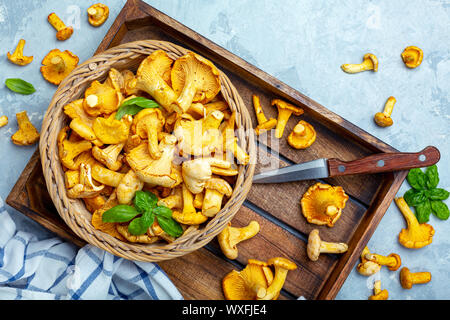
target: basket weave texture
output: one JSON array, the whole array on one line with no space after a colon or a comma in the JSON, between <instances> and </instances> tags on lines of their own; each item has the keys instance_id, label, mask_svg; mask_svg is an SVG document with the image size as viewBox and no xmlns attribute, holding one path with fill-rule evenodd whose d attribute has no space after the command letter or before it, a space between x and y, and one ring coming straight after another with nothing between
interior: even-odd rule
<instances>
[{"instance_id":1,"label":"basket weave texture","mask_svg":"<svg viewBox=\"0 0 450 320\"><path fill-rule=\"evenodd\" d=\"M163 50L174 60L190 51L170 42L150 40L144 40L127 43L114 47L94 56L80 65L60 84L55 93L46 112L41 129L41 137L39 145L43 172L48 190L54 204L59 214L68 226L82 239L117 256L136 261L154 262L176 258L184 255L203 247L222 231L240 208L250 188L255 166L256 150L250 115L238 92L226 75L220 70L221 86L221 93L233 112L236 110L236 134L242 147L250 157L249 165L239 167L239 171L232 195L219 213L202 227L184 234L172 243L139 244L124 242L94 228L91 223L91 214L86 208L82 199L71 199L67 197L63 169L58 156L57 136L60 130L68 124L68 118L63 111L63 107L69 102L83 97L85 89L95 80L103 81L106 77L110 68L135 70L142 60L154 51L159 49Z\"/></svg>"}]
</instances>

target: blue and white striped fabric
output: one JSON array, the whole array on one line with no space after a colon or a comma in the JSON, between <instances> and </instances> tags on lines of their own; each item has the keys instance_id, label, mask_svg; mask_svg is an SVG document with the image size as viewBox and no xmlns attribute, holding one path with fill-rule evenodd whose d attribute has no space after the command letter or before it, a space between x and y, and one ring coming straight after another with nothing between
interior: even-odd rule
<instances>
[{"instance_id":1,"label":"blue and white striped fabric","mask_svg":"<svg viewBox=\"0 0 450 320\"><path fill-rule=\"evenodd\" d=\"M25 299L75 299L92 300L121 299L157 299L166 300L171 299L182 300L182 296L164 272L157 264L132 261L117 257L103 250L91 245L87 245L80 249L69 243L57 238L38 240L35 235L18 230L0 198L0 300Z\"/></svg>"}]
</instances>

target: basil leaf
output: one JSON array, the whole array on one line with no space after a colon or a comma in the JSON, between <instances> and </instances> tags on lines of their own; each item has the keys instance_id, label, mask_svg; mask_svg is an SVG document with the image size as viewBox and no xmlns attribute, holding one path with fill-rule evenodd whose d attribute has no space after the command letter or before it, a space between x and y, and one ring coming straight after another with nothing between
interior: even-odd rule
<instances>
[{"instance_id":1,"label":"basil leaf","mask_svg":"<svg viewBox=\"0 0 450 320\"><path fill-rule=\"evenodd\" d=\"M169 219L170 218L172 218L172 210L167 207L163 206L158 206L152 210L158 216L162 216Z\"/></svg>"},{"instance_id":2,"label":"basil leaf","mask_svg":"<svg viewBox=\"0 0 450 320\"><path fill-rule=\"evenodd\" d=\"M163 230L169 235L174 237L178 237L182 235L183 234L183 230L180 224L172 218L167 218L163 215L159 215L156 219L157 219L158 223Z\"/></svg>"},{"instance_id":3,"label":"basil leaf","mask_svg":"<svg viewBox=\"0 0 450 320\"><path fill-rule=\"evenodd\" d=\"M445 200L449 197L450 193L446 190L441 188L437 188L429 190L426 193L429 199L432 200Z\"/></svg>"},{"instance_id":4,"label":"basil leaf","mask_svg":"<svg viewBox=\"0 0 450 320\"><path fill-rule=\"evenodd\" d=\"M139 213L134 207L127 205L118 205L104 212L102 216L102 221L105 222L127 222L129 221L139 214Z\"/></svg>"},{"instance_id":5,"label":"basil leaf","mask_svg":"<svg viewBox=\"0 0 450 320\"><path fill-rule=\"evenodd\" d=\"M429 200L426 200L415 207L416 211L416 216L417 218L419 223L424 223L429 221L429 217L431 213L431 205Z\"/></svg>"},{"instance_id":6,"label":"basil leaf","mask_svg":"<svg viewBox=\"0 0 450 320\"><path fill-rule=\"evenodd\" d=\"M134 115L138 113L143 109L148 108L157 108L161 106L158 103L153 100L148 99L143 97L136 97L128 100L122 103L117 112L115 116L116 119L118 120L122 119L123 116L127 114Z\"/></svg>"},{"instance_id":7,"label":"basil leaf","mask_svg":"<svg viewBox=\"0 0 450 320\"><path fill-rule=\"evenodd\" d=\"M446 220L448 219L450 215L450 211L448 207L444 202L440 201L431 201L431 206L433 214L437 217L442 220Z\"/></svg>"},{"instance_id":8,"label":"basil leaf","mask_svg":"<svg viewBox=\"0 0 450 320\"><path fill-rule=\"evenodd\" d=\"M133 201L136 208L142 213L143 213L152 209L157 206L156 205L158 199L156 195L150 192L144 191L137 191L136 193Z\"/></svg>"},{"instance_id":9,"label":"basil leaf","mask_svg":"<svg viewBox=\"0 0 450 320\"><path fill-rule=\"evenodd\" d=\"M147 211L140 217L136 218L130 222L129 226L128 227L128 231L133 235L141 235L146 233L149 227L153 224L155 215L151 211Z\"/></svg>"},{"instance_id":10,"label":"basil leaf","mask_svg":"<svg viewBox=\"0 0 450 320\"><path fill-rule=\"evenodd\" d=\"M439 182L439 177L437 167L436 165L432 165L426 169L425 174L427 177L428 178L427 185L429 189L433 189L436 188Z\"/></svg>"},{"instance_id":11,"label":"basil leaf","mask_svg":"<svg viewBox=\"0 0 450 320\"><path fill-rule=\"evenodd\" d=\"M423 201L427 200L427 197L424 191L414 190L416 189L411 189L406 192L405 193L403 197L409 206L416 206L420 203L425 202Z\"/></svg>"},{"instance_id":12,"label":"basil leaf","mask_svg":"<svg viewBox=\"0 0 450 320\"><path fill-rule=\"evenodd\" d=\"M17 93L28 95L33 93L36 91L33 85L21 79L17 78L8 78L10 79L6 79L5 84L9 89Z\"/></svg>"},{"instance_id":13,"label":"basil leaf","mask_svg":"<svg viewBox=\"0 0 450 320\"><path fill-rule=\"evenodd\" d=\"M412 187L417 190L426 190L427 186L428 179L427 177L420 168L415 168L410 170L407 176L407 180L408 182L411 186Z\"/></svg>"}]
</instances>

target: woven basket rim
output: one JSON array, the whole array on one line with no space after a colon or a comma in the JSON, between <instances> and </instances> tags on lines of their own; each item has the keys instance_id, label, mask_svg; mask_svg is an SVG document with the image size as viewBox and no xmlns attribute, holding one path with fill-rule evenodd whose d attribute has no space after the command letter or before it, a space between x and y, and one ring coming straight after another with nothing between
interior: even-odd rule
<instances>
[{"instance_id":1,"label":"woven basket rim","mask_svg":"<svg viewBox=\"0 0 450 320\"><path fill-rule=\"evenodd\" d=\"M243 203L250 189L256 161L256 147L251 118L247 108L237 90L223 71L219 69L222 86L221 91L223 97L229 105L232 111L236 110L236 120L237 134L241 146L250 156L249 164L245 166L239 165L239 172L232 195L219 213L213 218L209 220L203 228L190 231L173 242L165 244L139 244L122 241L94 228L86 215L90 215L81 199L74 200L67 197L62 168L57 152L56 137L60 129L64 126L68 118L62 111L63 106L69 102L78 98L84 93L84 89L93 81L105 77L111 67L123 69L133 63L159 49L164 50L173 59L193 51L167 41L151 40L141 40L122 44L95 55L78 66L66 77L58 87L50 103L43 120L39 145L42 166L47 188L54 204L60 216L75 234L87 242L118 256L131 260L154 262L176 258L196 250L204 246L226 227Z\"/></svg>"}]
</instances>

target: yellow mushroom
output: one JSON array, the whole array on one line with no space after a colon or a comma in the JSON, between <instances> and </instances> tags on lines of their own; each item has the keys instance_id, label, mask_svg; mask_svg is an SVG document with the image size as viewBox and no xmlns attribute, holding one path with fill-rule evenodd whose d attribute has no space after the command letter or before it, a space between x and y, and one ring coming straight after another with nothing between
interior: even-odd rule
<instances>
[{"instance_id":1,"label":"yellow mushroom","mask_svg":"<svg viewBox=\"0 0 450 320\"><path fill-rule=\"evenodd\" d=\"M381 290L381 282L382 281L378 280L374 282L373 290L374 294L369 297L369 300L387 300L389 295L387 289Z\"/></svg>"},{"instance_id":2,"label":"yellow mushroom","mask_svg":"<svg viewBox=\"0 0 450 320\"><path fill-rule=\"evenodd\" d=\"M273 129L277 124L277 120L274 118L267 119L262 109L259 96L255 95L252 96L253 104L254 108L257 119L258 125L255 129L256 136L257 135L259 135L264 132Z\"/></svg>"},{"instance_id":3,"label":"yellow mushroom","mask_svg":"<svg viewBox=\"0 0 450 320\"><path fill-rule=\"evenodd\" d=\"M71 52L67 50L61 51L58 49L53 49L43 58L42 62L42 66L40 67L40 71L45 80L53 84L58 85L75 69L79 62L79 58Z\"/></svg>"},{"instance_id":4,"label":"yellow mushroom","mask_svg":"<svg viewBox=\"0 0 450 320\"><path fill-rule=\"evenodd\" d=\"M319 235L319 229L313 229L310 233L308 239L307 250L307 254L310 260L317 261L321 253L345 253L348 249L348 245L345 243L335 243L322 241Z\"/></svg>"},{"instance_id":5,"label":"yellow mushroom","mask_svg":"<svg viewBox=\"0 0 450 320\"><path fill-rule=\"evenodd\" d=\"M117 91L106 83L103 84L96 80L94 80L91 84L89 88L86 89L85 93L85 97L84 101L83 106L85 110L88 115L96 117L103 114L109 115L118 109L123 99L123 97L120 91Z\"/></svg>"},{"instance_id":6,"label":"yellow mushroom","mask_svg":"<svg viewBox=\"0 0 450 320\"><path fill-rule=\"evenodd\" d=\"M412 273L407 267L403 267L400 272L400 280L401 286L405 289L411 289L413 285L418 284L423 284L427 283L431 281L431 273L429 272L420 272Z\"/></svg>"},{"instance_id":7,"label":"yellow mushroom","mask_svg":"<svg viewBox=\"0 0 450 320\"><path fill-rule=\"evenodd\" d=\"M384 111L383 112L379 112L375 114L374 119L375 122L378 126L385 127L391 126L393 123L391 116L396 101L395 97L391 96L387 100L384 107Z\"/></svg>"},{"instance_id":8,"label":"yellow mushroom","mask_svg":"<svg viewBox=\"0 0 450 320\"><path fill-rule=\"evenodd\" d=\"M115 90L124 94L125 94L125 80L123 74L123 73L114 68L111 68L108 73L108 76L104 83L105 84L109 85L111 87Z\"/></svg>"},{"instance_id":9,"label":"yellow mushroom","mask_svg":"<svg viewBox=\"0 0 450 320\"><path fill-rule=\"evenodd\" d=\"M128 230L128 225L116 224L116 228L119 233L128 241L132 243L141 243L150 244L155 242L159 240L159 236L152 236L147 233L140 235L132 235Z\"/></svg>"},{"instance_id":10,"label":"yellow mushroom","mask_svg":"<svg viewBox=\"0 0 450 320\"><path fill-rule=\"evenodd\" d=\"M125 143L123 142L118 144L112 144L102 149L100 147L94 146L92 149L92 154L94 158L104 165L109 169L115 171L119 170L122 166L123 162L122 161L123 156L121 156L121 152Z\"/></svg>"},{"instance_id":11,"label":"yellow mushroom","mask_svg":"<svg viewBox=\"0 0 450 320\"><path fill-rule=\"evenodd\" d=\"M288 271L297 269L296 264L288 259L281 257L270 258L267 262L269 266L273 266L275 270L274 278L272 282L268 288L267 287L266 293L262 298L258 297L258 300L271 300L276 299L279 295L281 290L284 285L288 272Z\"/></svg>"},{"instance_id":12,"label":"yellow mushroom","mask_svg":"<svg viewBox=\"0 0 450 320\"><path fill-rule=\"evenodd\" d=\"M117 223L105 222L102 221L102 216L104 212L119 204L117 201L116 194L117 193L113 192L112 193L101 208L97 210L92 214L91 223L94 227L94 228L110 235L122 241L126 241L126 239L120 234L116 228Z\"/></svg>"},{"instance_id":13,"label":"yellow mushroom","mask_svg":"<svg viewBox=\"0 0 450 320\"><path fill-rule=\"evenodd\" d=\"M4 115L0 117L0 127L6 126L8 123L8 117L5 115Z\"/></svg>"},{"instance_id":14,"label":"yellow mushroom","mask_svg":"<svg viewBox=\"0 0 450 320\"><path fill-rule=\"evenodd\" d=\"M407 248L416 249L421 248L428 245L432 243L432 239L435 232L433 227L427 223L419 224L419 223L415 215L411 210L406 202L402 197L398 197L400 198L395 198L395 202L403 215L406 221L407 225L407 229L402 229L398 237L400 244Z\"/></svg>"},{"instance_id":15,"label":"yellow mushroom","mask_svg":"<svg viewBox=\"0 0 450 320\"><path fill-rule=\"evenodd\" d=\"M101 117L97 117L94 121L92 127L96 137L104 144L120 144L126 142L128 138L131 121L131 117L132 116L128 115L128 120L118 120L114 118L114 114L106 118Z\"/></svg>"},{"instance_id":16,"label":"yellow mushroom","mask_svg":"<svg viewBox=\"0 0 450 320\"><path fill-rule=\"evenodd\" d=\"M93 213L97 210L101 209L104 205L106 202L106 200L104 196L101 194L91 198L82 198L84 203L85 203L86 207L89 212Z\"/></svg>"},{"instance_id":17,"label":"yellow mushroom","mask_svg":"<svg viewBox=\"0 0 450 320\"><path fill-rule=\"evenodd\" d=\"M216 215L220 211L222 207L222 201L224 196L230 197L233 191L232 187L224 179L214 177L205 182L205 193L202 208L202 214L208 217L212 217Z\"/></svg>"},{"instance_id":18,"label":"yellow mushroom","mask_svg":"<svg viewBox=\"0 0 450 320\"><path fill-rule=\"evenodd\" d=\"M248 259L248 263L244 269L240 271L233 270L222 279L222 289L226 300L257 300L258 298L262 298L266 295L267 289L273 280L273 275L272 271L266 262L261 261L254 259Z\"/></svg>"},{"instance_id":19,"label":"yellow mushroom","mask_svg":"<svg viewBox=\"0 0 450 320\"><path fill-rule=\"evenodd\" d=\"M145 91L151 96L162 106L169 112L172 112L172 103L177 99L177 95L167 82L164 79L164 74L170 72L173 61L167 54L167 53L161 50L156 50L142 61L136 73L136 77L130 83L130 87L139 90Z\"/></svg>"},{"instance_id":20,"label":"yellow mushroom","mask_svg":"<svg viewBox=\"0 0 450 320\"><path fill-rule=\"evenodd\" d=\"M116 191L117 199L120 204L129 204L134 197L137 191L142 190L144 183L138 177L131 168L123 177L120 181L119 185L117 187Z\"/></svg>"},{"instance_id":21,"label":"yellow mushroom","mask_svg":"<svg viewBox=\"0 0 450 320\"><path fill-rule=\"evenodd\" d=\"M180 114L185 113L194 102L207 103L213 99L220 91L220 85L221 87L219 72L212 62L192 52L188 52L187 54L177 59L174 63L171 73L171 81L173 89L178 97L174 102L173 109Z\"/></svg>"},{"instance_id":22,"label":"yellow mushroom","mask_svg":"<svg viewBox=\"0 0 450 320\"><path fill-rule=\"evenodd\" d=\"M134 118L133 121L133 125L134 131L140 138L148 140L148 147L150 155L155 159L159 159L161 156L161 152L158 145L158 136L162 131L165 121L165 119L160 110L156 108L149 108L141 110Z\"/></svg>"},{"instance_id":23,"label":"yellow mushroom","mask_svg":"<svg viewBox=\"0 0 450 320\"><path fill-rule=\"evenodd\" d=\"M221 249L223 253L227 258L232 259L236 259L238 256L238 252L237 245L241 242L249 239L253 237L258 233L260 229L260 224L256 221L251 221L247 226L239 228L237 227L232 227L230 222L218 235L217 238Z\"/></svg>"},{"instance_id":24,"label":"yellow mushroom","mask_svg":"<svg viewBox=\"0 0 450 320\"><path fill-rule=\"evenodd\" d=\"M421 63L423 59L423 50L415 46L407 46L401 54L402 59L405 64L408 68L414 68L418 67Z\"/></svg>"},{"instance_id":25,"label":"yellow mushroom","mask_svg":"<svg viewBox=\"0 0 450 320\"><path fill-rule=\"evenodd\" d=\"M171 189L171 193L166 197L159 200L158 199L157 205L160 206L164 206L169 208L170 209L175 209L173 208L179 209L183 208L183 203L182 188L178 186L178 187Z\"/></svg>"},{"instance_id":26,"label":"yellow mushroom","mask_svg":"<svg viewBox=\"0 0 450 320\"><path fill-rule=\"evenodd\" d=\"M99 195L103 189L105 185L96 186L93 181L92 178L91 168L89 164L81 163L79 171L79 183L75 185L71 188L67 190L67 196L70 198L91 198Z\"/></svg>"},{"instance_id":27,"label":"yellow mushroom","mask_svg":"<svg viewBox=\"0 0 450 320\"><path fill-rule=\"evenodd\" d=\"M223 149L227 151L232 153L239 163L243 165L247 165L250 160L250 156L240 147L234 134L235 130L235 122L236 112L234 111L230 116L230 118L226 121L221 129L221 133L223 141Z\"/></svg>"},{"instance_id":28,"label":"yellow mushroom","mask_svg":"<svg viewBox=\"0 0 450 320\"><path fill-rule=\"evenodd\" d=\"M80 174L79 170L67 170L64 172L65 178L65 185L68 190L77 184L79 184L79 180Z\"/></svg>"},{"instance_id":29,"label":"yellow mushroom","mask_svg":"<svg viewBox=\"0 0 450 320\"><path fill-rule=\"evenodd\" d=\"M109 7L101 3L98 3L91 6L87 9L88 19L89 22L92 26L97 27L101 26L107 19L109 15Z\"/></svg>"},{"instance_id":30,"label":"yellow mushroom","mask_svg":"<svg viewBox=\"0 0 450 320\"><path fill-rule=\"evenodd\" d=\"M349 197L340 186L332 186L318 182L312 186L305 192L300 201L303 214L309 223L320 225L326 225L332 228L336 222L340 217Z\"/></svg>"},{"instance_id":31,"label":"yellow mushroom","mask_svg":"<svg viewBox=\"0 0 450 320\"><path fill-rule=\"evenodd\" d=\"M193 203L194 197L185 184L182 184L182 191L183 207L182 211L176 211L178 210L173 211L172 216L173 219L180 223L188 225L198 225L203 223L209 218L201 213L201 212L196 210Z\"/></svg>"},{"instance_id":32,"label":"yellow mushroom","mask_svg":"<svg viewBox=\"0 0 450 320\"><path fill-rule=\"evenodd\" d=\"M118 187L120 183L125 175L126 174L110 170L97 163L97 164L93 165L92 168L92 177L97 181L105 185L113 187Z\"/></svg>"},{"instance_id":33,"label":"yellow mushroom","mask_svg":"<svg viewBox=\"0 0 450 320\"><path fill-rule=\"evenodd\" d=\"M399 255L394 253L389 254L388 256L384 256L377 254L368 253L365 256L366 259L374 262L382 266L387 266L389 270L394 271L396 271L401 265L401 259Z\"/></svg>"},{"instance_id":34,"label":"yellow mushroom","mask_svg":"<svg viewBox=\"0 0 450 320\"><path fill-rule=\"evenodd\" d=\"M137 95L140 91L133 86L135 78L135 75L131 70L125 69L121 71L121 72L123 80L123 92L125 96L128 96Z\"/></svg>"},{"instance_id":35,"label":"yellow mushroom","mask_svg":"<svg viewBox=\"0 0 450 320\"><path fill-rule=\"evenodd\" d=\"M375 72L379 71L378 70L378 61L377 57L373 54L369 53L366 53L363 58L363 62L360 64L345 64L341 65L341 67L344 72L353 74L354 73L358 73L364 71L372 70Z\"/></svg>"},{"instance_id":36,"label":"yellow mushroom","mask_svg":"<svg viewBox=\"0 0 450 320\"><path fill-rule=\"evenodd\" d=\"M14 144L21 146L25 146L32 145L38 141L40 136L38 131L29 120L28 116L26 111L21 111L23 112L16 113L16 117L18 125L18 131L11 136L11 139Z\"/></svg>"},{"instance_id":37,"label":"yellow mushroom","mask_svg":"<svg viewBox=\"0 0 450 320\"><path fill-rule=\"evenodd\" d=\"M70 26L67 27L59 17L53 12L54 13L49 14L47 19L50 24L57 30L56 37L58 40L63 41L69 39L73 33L73 28L74 27Z\"/></svg>"},{"instance_id":38,"label":"yellow mushroom","mask_svg":"<svg viewBox=\"0 0 450 320\"><path fill-rule=\"evenodd\" d=\"M301 120L297 124L289 135L287 139L290 146L297 149L304 149L312 145L316 139L316 132L313 126L305 121Z\"/></svg>"},{"instance_id":39,"label":"yellow mushroom","mask_svg":"<svg viewBox=\"0 0 450 320\"><path fill-rule=\"evenodd\" d=\"M361 261L362 262L357 265L357 271L362 275L366 276L370 276L380 271L381 269L381 265L373 261L367 259L366 256L371 254L367 246L363 249L363 250L360 256Z\"/></svg>"},{"instance_id":40,"label":"yellow mushroom","mask_svg":"<svg viewBox=\"0 0 450 320\"><path fill-rule=\"evenodd\" d=\"M17 65L23 66L28 64L32 62L33 60L33 56L24 56L23 53L24 46L26 42L24 39L20 39L13 53L7 52L7 58L13 63Z\"/></svg>"},{"instance_id":41,"label":"yellow mushroom","mask_svg":"<svg viewBox=\"0 0 450 320\"><path fill-rule=\"evenodd\" d=\"M276 138L281 138L283 135L284 130L289 119L292 114L298 116L304 113L303 109L297 107L289 103L279 99L273 99L272 102L272 106L276 106L278 110L278 115L276 128L275 135Z\"/></svg>"}]
</instances>

